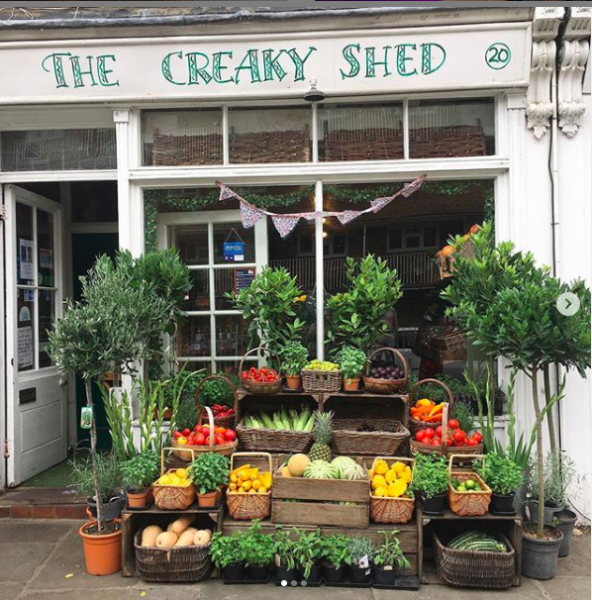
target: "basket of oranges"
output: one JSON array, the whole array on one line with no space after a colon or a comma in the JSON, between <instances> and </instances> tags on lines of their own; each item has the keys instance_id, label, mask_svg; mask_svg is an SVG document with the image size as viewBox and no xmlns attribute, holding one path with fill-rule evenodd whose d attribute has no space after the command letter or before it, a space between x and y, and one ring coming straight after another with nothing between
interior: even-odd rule
<instances>
[{"instance_id":1,"label":"basket of oranges","mask_svg":"<svg viewBox=\"0 0 592 600\"><path fill-rule=\"evenodd\" d=\"M165 470L165 451L170 451L174 448L163 448L161 456L161 476L153 485L153 492L155 503L158 508L165 510L185 510L195 501L195 487L185 468Z\"/></svg>"},{"instance_id":2,"label":"basket of oranges","mask_svg":"<svg viewBox=\"0 0 592 600\"><path fill-rule=\"evenodd\" d=\"M410 521L414 512L415 500L409 490L413 477L413 472L415 460L403 457L376 457L370 471L371 488L370 493L370 517L374 522L391 524L406 523Z\"/></svg>"},{"instance_id":3,"label":"basket of oranges","mask_svg":"<svg viewBox=\"0 0 592 600\"><path fill-rule=\"evenodd\" d=\"M230 480L226 497L228 510L231 517L237 520L244 520L263 519L269 516L271 511L272 463L272 458L269 453L247 452L239 452L231 455L231 467Z\"/></svg>"}]
</instances>

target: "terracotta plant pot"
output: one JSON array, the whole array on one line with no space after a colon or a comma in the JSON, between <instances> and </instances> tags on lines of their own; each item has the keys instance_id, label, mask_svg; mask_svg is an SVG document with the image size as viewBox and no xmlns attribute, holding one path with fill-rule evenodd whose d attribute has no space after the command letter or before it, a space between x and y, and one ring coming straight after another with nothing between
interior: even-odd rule
<instances>
[{"instance_id":1,"label":"terracotta plant pot","mask_svg":"<svg viewBox=\"0 0 592 600\"><path fill-rule=\"evenodd\" d=\"M97 524L97 521L91 521L81 526L79 530L79 534L83 540L86 569L89 574L94 575L105 576L115 574L121 570L121 564L122 534L121 530L105 535L90 535L84 532L86 529Z\"/></svg>"},{"instance_id":2,"label":"terracotta plant pot","mask_svg":"<svg viewBox=\"0 0 592 600\"><path fill-rule=\"evenodd\" d=\"M286 378L286 383L288 388L293 390L297 390L302 388L302 376L300 375L287 375Z\"/></svg>"},{"instance_id":3,"label":"terracotta plant pot","mask_svg":"<svg viewBox=\"0 0 592 600\"><path fill-rule=\"evenodd\" d=\"M217 505L219 497L221 493L220 490L204 494L197 494L198 506L204 508L209 508L214 507Z\"/></svg>"},{"instance_id":4,"label":"terracotta plant pot","mask_svg":"<svg viewBox=\"0 0 592 600\"><path fill-rule=\"evenodd\" d=\"M148 491L149 490L145 489L142 491L131 490L127 491L127 503L129 508L143 508L147 506L148 502Z\"/></svg>"},{"instance_id":5,"label":"terracotta plant pot","mask_svg":"<svg viewBox=\"0 0 592 600\"><path fill-rule=\"evenodd\" d=\"M356 378L345 378L343 379L343 383L344 391L358 391L360 387L360 383L361 379L360 377Z\"/></svg>"}]
</instances>

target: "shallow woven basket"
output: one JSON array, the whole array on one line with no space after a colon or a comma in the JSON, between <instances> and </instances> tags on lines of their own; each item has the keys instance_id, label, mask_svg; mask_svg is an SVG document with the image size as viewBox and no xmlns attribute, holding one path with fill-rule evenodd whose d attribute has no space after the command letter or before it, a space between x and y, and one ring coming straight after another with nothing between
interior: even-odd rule
<instances>
[{"instance_id":1,"label":"shallow woven basket","mask_svg":"<svg viewBox=\"0 0 592 600\"><path fill-rule=\"evenodd\" d=\"M460 456L453 454L449 458L449 469L448 500L451 511L459 516L466 517L484 516L488 511L492 495L492 491L482 478L473 471L452 471L454 459ZM451 482L453 478L461 482L470 478L478 481L482 491L474 492L459 492L454 489ZM482 459L485 464L485 455L475 456ZM461 454L460 458L465 458Z\"/></svg>"},{"instance_id":2,"label":"shallow woven basket","mask_svg":"<svg viewBox=\"0 0 592 600\"><path fill-rule=\"evenodd\" d=\"M138 573L145 581L166 583L185 582L197 582L206 579L211 571L210 545L169 548L149 548L141 546L141 531L137 531L134 539L136 568Z\"/></svg>"},{"instance_id":3,"label":"shallow woven basket","mask_svg":"<svg viewBox=\"0 0 592 600\"><path fill-rule=\"evenodd\" d=\"M335 419L333 423L333 444L338 454L384 455L394 456L410 435L408 430L398 421L390 419ZM376 427L376 431L371 432L355 431L362 422Z\"/></svg>"},{"instance_id":4,"label":"shallow woven basket","mask_svg":"<svg viewBox=\"0 0 592 600\"><path fill-rule=\"evenodd\" d=\"M268 429L245 427L241 422L236 429L237 435L241 443L242 448L251 451L267 451L297 453L306 451L312 442L312 434L307 432L283 431Z\"/></svg>"},{"instance_id":5,"label":"shallow woven basket","mask_svg":"<svg viewBox=\"0 0 592 600\"><path fill-rule=\"evenodd\" d=\"M278 377L278 380L274 382L255 382L241 377L241 385L246 391L254 395L272 395L276 394L280 391L282 383L281 377ZM245 360L249 355L260 350L268 352L270 351L264 347L256 347L246 353L240 362L238 371L240 376L242 373ZM279 374L281 366L280 360L277 354L273 353L273 354L277 361L278 366L276 370Z\"/></svg>"},{"instance_id":6,"label":"shallow woven basket","mask_svg":"<svg viewBox=\"0 0 592 600\"><path fill-rule=\"evenodd\" d=\"M379 378L374 378L366 376L363 378L364 382L364 387L367 392L379 394L391 394L402 388L406 387L409 381L409 367L407 362L402 354L397 349L388 347L382 347L371 353L368 358L368 363L371 364L373 357L379 353L384 352L392 352L403 366L405 376L401 379L391 380Z\"/></svg>"},{"instance_id":7,"label":"shallow woven basket","mask_svg":"<svg viewBox=\"0 0 592 600\"><path fill-rule=\"evenodd\" d=\"M310 370L304 369L302 372L302 382L303 388L306 393L337 392L341 389L342 379L342 375L341 370L335 371L330 371Z\"/></svg>"},{"instance_id":8,"label":"shallow woven basket","mask_svg":"<svg viewBox=\"0 0 592 600\"><path fill-rule=\"evenodd\" d=\"M228 511L231 517L236 520L266 519L271 513L271 489L266 494L252 493L226 493L226 499ZM235 461L248 461L250 465L260 461L265 461L265 468L268 472L272 473L272 458L269 453L247 452L237 452L231 458L231 463L230 467L231 473L234 469Z\"/></svg>"},{"instance_id":9,"label":"shallow woven basket","mask_svg":"<svg viewBox=\"0 0 592 600\"><path fill-rule=\"evenodd\" d=\"M415 384L410 391L409 402L410 407L414 406L417 399L416 397L416 393L419 388L425 385L438 385L444 389L448 397L448 403L449 415L453 415L454 395L448 386L442 382L436 379L424 379ZM425 429L431 427L437 427L440 423L444 427L447 421L443 418L441 422L429 423L414 419L410 413L409 422L409 428L412 435L414 435L421 429Z\"/></svg>"},{"instance_id":10,"label":"shallow woven basket","mask_svg":"<svg viewBox=\"0 0 592 600\"><path fill-rule=\"evenodd\" d=\"M157 507L164 510L185 510L195 501L195 487L193 483L187 486L164 486L154 483L152 487L153 489L154 500ZM164 465L164 454L163 454L161 474L165 474ZM172 469L168 472L175 472L177 469ZM168 449L163 449L163 452Z\"/></svg>"},{"instance_id":11,"label":"shallow woven basket","mask_svg":"<svg viewBox=\"0 0 592 600\"><path fill-rule=\"evenodd\" d=\"M438 575L448 585L454 587L465 587L489 589L506 589L512 586L516 580L515 567L515 551L506 537L502 534L497 534L501 542L505 544L508 550L506 553L452 549L445 546L435 533L433 537L435 558Z\"/></svg>"},{"instance_id":12,"label":"shallow woven basket","mask_svg":"<svg viewBox=\"0 0 592 600\"><path fill-rule=\"evenodd\" d=\"M415 506L415 499L401 497L397 498L377 497L373 496L370 490L370 516L371 520L377 523L394 524L404 524L410 521L412 518ZM415 460L404 457L375 457L372 467L373 468L378 460L385 460L390 468L394 462L398 461L408 463L412 469L412 475L415 464Z\"/></svg>"}]
</instances>

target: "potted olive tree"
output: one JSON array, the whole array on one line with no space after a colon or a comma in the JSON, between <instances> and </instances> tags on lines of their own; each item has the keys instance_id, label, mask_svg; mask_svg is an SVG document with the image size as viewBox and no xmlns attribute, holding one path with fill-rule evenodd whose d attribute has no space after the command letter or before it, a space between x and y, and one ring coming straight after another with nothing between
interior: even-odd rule
<instances>
[{"instance_id":1,"label":"potted olive tree","mask_svg":"<svg viewBox=\"0 0 592 600\"><path fill-rule=\"evenodd\" d=\"M87 276L81 279L82 287L81 302L68 301L63 319L55 322L49 334L49 344L51 356L63 374L78 373L84 378L87 405L85 415L90 426L91 460L95 497L97 501L97 519L82 526L79 531L84 543L87 571L92 574L105 575L119 571L121 567L121 532L118 522L106 522L103 512L103 496L99 472L96 423L92 393L92 383L100 385L104 372L113 371L126 374L134 372L136 361L152 359L161 353L153 348L153 340L160 335L171 321L173 310L172 302L158 295L154 285L143 279L135 277L129 266L129 255L124 253L117 256L114 264L107 256L101 256Z\"/></svg>"},{"instance_id":2,"label":"potted olive tree","mask_svg":"<svg viewBox=\"0 0 592 600\"><path fill-rule=\"evenodd\" d=\"M344 392L359 390L361 377L363 375L367 360L364 352L360 349L349 346L344 346L339 353L337 360L341 367L343 379Z\"/></svg>"},{"instance_id":3,"label":"potted olive tree","mask_svg":"<svg viewBox=\"0 0 592 600\"><path fill-rule=\"evenodd\" d=\"M157 480L160 474L160 456L156 453L150 450L145 450L143 453L137 454L128 460L122 463L121 467L126 488L127 501L130 508L142 508L147 506L150 502L149 497L152 483Z\"/></svg>"},{"instance_id":4,"label":"potted olive tree","mask_svg":"<svg viewBox=\"0 0 592 600\"><path fill-rule=\"evenodd\" d=\"M282 370L286 378L287 387L292 390L300 390L302 387L302 381L301 370L307 365L309 358L308 350L298 341L289 341L286 345L281 354L282 364Z\"/></svg>"}]
</instances>

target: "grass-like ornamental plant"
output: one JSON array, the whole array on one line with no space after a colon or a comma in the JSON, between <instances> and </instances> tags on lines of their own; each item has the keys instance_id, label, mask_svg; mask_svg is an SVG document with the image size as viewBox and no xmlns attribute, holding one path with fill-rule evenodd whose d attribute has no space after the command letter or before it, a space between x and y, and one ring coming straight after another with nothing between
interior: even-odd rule
<instances>
[{"instance_id":1,"label":"grass-like ornamental plant","mask_svg":"<svg viewBox=\"0 0 592 600\"><path fill-rule=\"evenodd\" d=\"M228 484L229 476L230 463L228 458L218 453L211 452L207 452L199 455L188 467L188 472L189 476L195 485L199 494L205 494L217 491L223 485Z\"/></svg>"},{"instance_id":2,"label":"grass-like ornamental plant","mask_svg":"<svg viewBox=\"0 0 592 600\"><path fill-rule=\"evenodd\" d=\"M449 476L446 460L441 456L435 454L423 455L418 454L415 458L416 461L413 475L412 490L422 494L425 498L429 498L446 493L448 488Z\"/></svg>"},{"instance_id":3,"label":"grass-like ornamental plant","mask_svg":"<svg viewBox=\"0 0 592 600\"><path fill-rule=\"evenodd\" d=\"M495 453L487 454L486 460L484 465L476 460L474 464L476 472L480 475L496 495L509 495L515 493L518 488L523 482L523 477L522 468L509 458Z\"/></svg>"}]
</instances>

